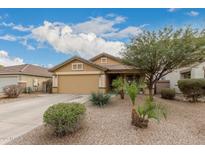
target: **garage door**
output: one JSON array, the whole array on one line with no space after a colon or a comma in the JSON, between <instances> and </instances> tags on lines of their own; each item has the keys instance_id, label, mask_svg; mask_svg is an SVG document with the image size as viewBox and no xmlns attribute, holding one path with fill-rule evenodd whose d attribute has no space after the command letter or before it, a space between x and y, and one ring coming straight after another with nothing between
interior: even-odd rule
<instances>
[{"instance_id":1,"label":"garage door","mask_svg":"<svg viewBox=\"0 0 205 154\"><path fill-rule=\"evenodd\" d=\"M59 76L58 79L59 82L58 83L59 93L63 93L80 94L90 94L92 92L97 92L98 90L99 79L99 75L69 75L65 76Z\"/></svg>"},{"instance_id":2,"label":"garage door","mask_svg":"<svg viewBox=\"0 0 205 154\"><path fill-rule=\"evenodd\" d=\"M17 77L15 76L1 77L0 75L0 92L4 91L3 90L3 87L8 86L6 85L17 84Z\"/></svg>"}]
</instances>

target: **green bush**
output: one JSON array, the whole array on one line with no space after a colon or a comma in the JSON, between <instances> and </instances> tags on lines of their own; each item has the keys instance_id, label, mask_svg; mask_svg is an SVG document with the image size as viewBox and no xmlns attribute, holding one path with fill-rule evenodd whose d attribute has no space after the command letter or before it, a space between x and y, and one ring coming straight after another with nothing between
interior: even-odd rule
<instances>
[{"instance_id":1,"label":"green bush","mask_svg":"<svg viewBox=\"0 0 205 154\"><path fill-rule=\"evenodd\" d=\"M97 93L92 93L90 97L90 101L95 105L97 105L101 107L106 104L109 103L110 97L110 95L109 94Z\"/></svg>"},{"instance_id":2,"label":"green bush","mask_svg":"<svg viewBox=\"0 0 205 154\"><path fill-rule=\"evenodd\" d=\"M199 98L205 95L205 79L185 79L183 80L179 80L178 82L178 86L182 93L188 98L192 98L192 99L193 102L197 102Z\"/></svg>"},{"instance_id":3,"label":"green bush","mask_svg":"<svg viewBox=\"0 0 205 154\"><path fill-rule=\"evenodd\" d=\"M161 90L161 97L165 99L174 99L176 94L175 90L173 89L165 88Z\"/></svg>"},{"instance_id":4,"label":"green bush","mask_svg":"<svg viewBox=\"0 0 205 154\"><path fill-rule=\"evenodd\" d=\"M67 134L65 133L71 133L77 130L81 126L81 122L83 119L86 109L84 105L83 104L75 103L68 103L70 104L64 103L58 103L60 104L53 105L46 110L43 116L43 120L49 127L54 129L54 133L58 136L63 136Z\"/></svg>"}]
</instances>

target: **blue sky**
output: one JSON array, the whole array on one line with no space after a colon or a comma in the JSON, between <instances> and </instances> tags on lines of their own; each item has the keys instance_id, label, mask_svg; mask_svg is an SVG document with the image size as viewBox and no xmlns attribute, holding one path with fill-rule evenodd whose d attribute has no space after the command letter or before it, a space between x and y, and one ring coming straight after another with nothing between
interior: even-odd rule
<instances>
[{"instance_id":1,"label":"blue sky","mask_svg":"<svg viewBox=\"0 0 205 154\"><path fill-rule=\"evenodd\" d=\"M129 41L129 39L140 34L143 29L151 30L155 30L165 26L172 25L175 27L182 27L186 25L192 25L197 28L203 28L205 20L205 9L162 9L0 9L0 64L7 65L12 65L26 63L41 65L46 67L50 67L59 63L69 58L73 55L79 55L85 58L91 57L101 52L107 52L116 55L123 49L124 43Z\"/></svg>"}]
</instances>

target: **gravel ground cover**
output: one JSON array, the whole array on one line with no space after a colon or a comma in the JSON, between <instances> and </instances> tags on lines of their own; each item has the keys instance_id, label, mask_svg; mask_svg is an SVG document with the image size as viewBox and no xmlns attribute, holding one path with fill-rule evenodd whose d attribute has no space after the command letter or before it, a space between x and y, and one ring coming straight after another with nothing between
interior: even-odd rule
<instances>
[{"instance_id":1,"label":"gravel ground cover","mask_svg":"<svg viewBox=\"0 0 205 154\"><path fill-rule=\"evenodd\" d=\"M150 121L147 129L138 129L134 127L130 124L131 105L128 96L123 101L118 97L114 97L109 105L107 105L102 108L96 107L98 106L93 106L89 103L86 104L87 109L86 116L83 127L78 132L66 136L61 138L58 138L50 134L50 132L42 126L38 127L24 135L8 143L9 144L76 144L84 144L88 145L93 144L124 144L191 144L205 144L205 103L199 103L195 104L183 102L166 100L156 97L155 96L155 100L163 104L167 107L168 112L168 116L166 120L162 120L158 123L153 120ZM137 99L137 104L141 103L145 98L144 96L139 96Z\"/></svg>"}]
</instances>

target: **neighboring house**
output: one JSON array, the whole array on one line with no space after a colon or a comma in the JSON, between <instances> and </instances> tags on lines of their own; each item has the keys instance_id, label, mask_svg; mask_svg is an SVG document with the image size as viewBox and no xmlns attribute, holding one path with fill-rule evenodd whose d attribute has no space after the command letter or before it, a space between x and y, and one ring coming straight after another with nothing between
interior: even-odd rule
<instances>
[{"instance_id":1,"label":"neighboring house","mask_svg":"<svg viewBox=\"0 0 205 154\"><path fill-rule=\"evenodd\" d=\"M23 64L25 65L17 65L13 66L5 67L0 68L0 92L2 92L3 88L4 87L8 85L15 84L19 84L23 86L24 87L31 87L33 91L42 91L42 86L43 82L48 80L52 78L52 74L45 68L38 66L27 64Z\"/></svg>"},{"instance_id":2,"label":"neighboring house","mask_svg":"<svg viewBox=\"0 0 205 154\"><path fill-rule=\"evenodd\" d=\"M205 62L203 62L201 63L195 64L189 67L183 68L182 68L175 70L172 72L166 75L163 79L165 80L169 80L170 82L170 88L174 88L176 91L176 92L180 93L180 91L177 84L178 80L183 79L192 79L201 78L205 78Z\"/></svg>"},{"instance_id":3,"label":"neighboring house","mask_svg":"<svg viewBox=\"0 0 205 154\"><path fill-rule=\"evenodd\" d=\"M112 89L112 82L114 78L115 80L118 76L122 76L125 79L129 81L132 80L138 80L142 76L139 69L135 68L135 67L122 64L121 59L117 57L115 57L106 53L102 53L94 57L89 60L84 59L76 56L50 69L50 70L53 74L53 92L60 93L86 94L89 94L93 92L101 92L105 93Z\"/></svg>"}]
</instances>

